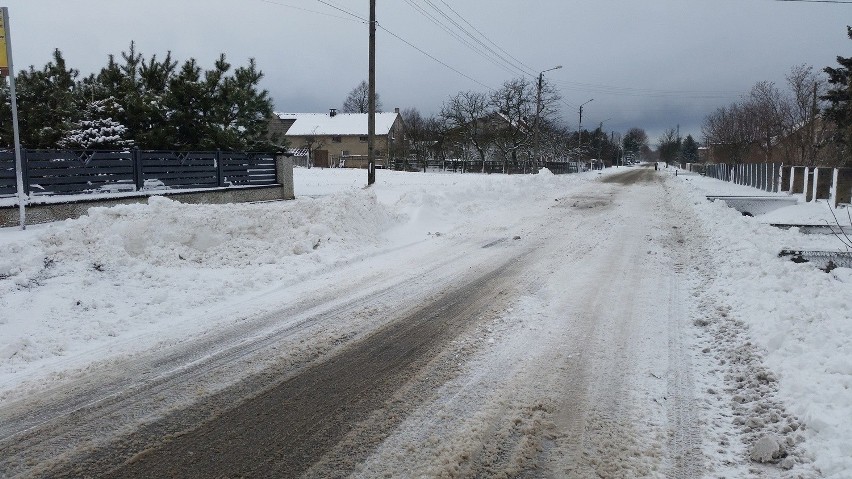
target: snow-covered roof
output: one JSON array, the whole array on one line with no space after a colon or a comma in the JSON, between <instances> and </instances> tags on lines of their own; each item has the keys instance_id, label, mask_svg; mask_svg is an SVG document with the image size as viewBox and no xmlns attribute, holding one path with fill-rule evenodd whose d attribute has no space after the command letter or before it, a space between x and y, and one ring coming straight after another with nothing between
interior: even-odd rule
<instances>
[{"instance_id":1,"label":"snow-covered roof","mask_svg":"<svg viewBox=\"0 0 852 479\"><path fill-rule=\"evenodd\" d=\"M338 113L333 116L327 113L285 113L275 112L277 116L283 120L291 119L295 121L284 136L331 135L368 135L368 113ZM380 135L388 135L399 113L375 113L375 134Z\"/></svg>"}]
</instances>

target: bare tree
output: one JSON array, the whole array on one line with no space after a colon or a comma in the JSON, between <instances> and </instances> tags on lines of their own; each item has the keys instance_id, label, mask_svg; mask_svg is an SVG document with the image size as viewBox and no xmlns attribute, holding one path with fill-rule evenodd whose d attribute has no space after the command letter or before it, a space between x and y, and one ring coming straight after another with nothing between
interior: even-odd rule
<instances>
[{"instance_id":1,"label":"bare tree","mask_svg":"<svg viewBox=\"0 0 852 479\"><path fill-rule=\"evenodd\" d=\"M308 167L312 167L314 159L314 151L321 149L325 144L325 138L314 134L304 136L304 144L308 151Z\"/></svg>"},{"instance_id":2,"label":"bare tree","mask_svg":"<svg viewBox=\"0 0 852 479\"><path fill-rule=\"evenodd\" d=\"M749 123L754 129L754 137L756 146L762 151L765 163L772 162L774 151L780 146L784 145L783 139L791 133L793 126L784 121L790 117L791 105L786 96L777 88L773 82L762 81L755 84L750 91L744 104L743 113L751 116Z\"/></svg>"},{"instance_id":3,"label":"bare tree","mask_svg":"<svg viewBox=\"0 0 852 479\"><path fill-rule=\"evenodd\" d=\"M489 106L497 113L492 122L494 130L494 145L502 152L504 173L508 173L509 169L508 163L510 158L513 163L517 163L518 151L529 147L533 138L536 109L536 91L532 84L523 77L505 82L500 89L493 91L489 99Z\"/></svg>"},{"instance_id":4,"label":"bare tree","mask_svg":"<svg viewBox=\"0 0 852 479\"><path fill-rule=\"evenodd\" d=\"M403 120L406 138L409 146L406 157L407 160L408 154L413 155L416 160L421 163L424 172L426 171L427 161L435 144L435 140L434 136L437 134L436 125L440 123L433 118L429 118L423 117L417 108L406 108L401 113Z\"/></svg>"},{"instance_id":5,"label":"bare tree","mask_svg":"<svg viewBox=\"0 0 852 479\"><path fill-rule=\"evenodd\" d=\"M345 113L368 113L369 105L369 87L366 81L362 81L361 83L351 90L343 104L341 111ZM379 94L375 93L375 106L377 113L382 110Z\"/></svg>"},{"instance_id":6,"label":"bare tree","mask_svg":"<svg viewBox=\"0 0 852 479\"><path fill-rule=\"evenodd\" d=\"M483 172L485 167L486 153L492 142L488 131L489 125L487 125L486 117L489 112L488 107L488 100L485 94L472 91L458 93L449 99L442 107L440 115L451 135L456 138L463 150L469 145L473 147L483 164Z\"/></svg>"},{"instance_id":7,"label":"bare tree","mask_svg":"<svg viewBox=\"0 0 852 479\"><path fill-rule=\"evenodd\" d=\"M794 158L800 165L815 166L821 148L829 142L830 136L826 122L822 121L819 116L825 102L820 98L825 95L827 89L825 79L815 73L812 66L800 65L792 68L786 79L791 93L789 116L787 120L793 133L790 137L790 143L796 154Z\"/></svg>"},{"instance_id":8,"label":"bare tree","mask_svg":"<svg viewBox=\"0 0 852 479\"><path fill-rule=\"evenodd\" d=\"M752 123L753 116L749 110L739 103L734 103L729 106L719 108L705 119L702 130L705 141L713 147L716 157L736 163L742 163L746 158L750 148L755 140L755 129Z\"/></svg>"},{"instance_id":9,"label":"bare tree","mask_svg":"<svg viewBox=\"0 0 852 479\"><path fill-rule=\"evenodd\" d=\"M427 151L426 158L442 159L446 159L446 151L449 141L449 137L445 122L440 117L430 116L424 120L423 135L426 144L423 148ZM424 172L426 171L427 163L423 163Z\"/></svg>"},{"instance_id":10,"label":"bare tree","mask_svg":"<svg viewBox=\"0 0 852 479\"><path fill-rule=\"evenodd\" d=\"M566 160L567 147L571 140L572 136L575 132L567 125L561 123L553 119L543 117L540 124L540 155L547 161Z\"/></svg>"}]
</instances>

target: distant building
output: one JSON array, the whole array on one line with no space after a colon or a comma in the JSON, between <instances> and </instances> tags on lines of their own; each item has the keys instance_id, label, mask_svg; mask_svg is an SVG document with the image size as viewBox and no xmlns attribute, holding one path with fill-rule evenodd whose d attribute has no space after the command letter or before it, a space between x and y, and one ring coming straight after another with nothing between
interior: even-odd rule
<instances>
[{"instance_id":1,"label":"distant building","mask_svg":"<svg viewBox=\"0 0 852 479\"><path fill-rule=\"evenodd\" d=\"M368 113L338 113L334 108L327 113L275 113L275 117L271 119L269 129L271 135L283 135L292 149L308 151L310 164L321 167L367 168L368 124ZM398 109L391 113L375 113L375 137L374 150L377 168L385 168L396 153L404 151L403 123Z\"/></svg>"}]
</instances>

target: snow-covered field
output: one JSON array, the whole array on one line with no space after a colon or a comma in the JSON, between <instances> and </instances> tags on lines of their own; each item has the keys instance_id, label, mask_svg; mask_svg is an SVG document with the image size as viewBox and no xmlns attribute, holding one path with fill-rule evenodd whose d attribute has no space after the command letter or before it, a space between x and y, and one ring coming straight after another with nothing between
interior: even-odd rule
<instances>
[{"instance_id":1,"label":"snow-covered field","mask_svg":"<svg viewBox=\"0 0 852 479\"><path fill-rule=\"evenodd\" d=\"M162 350L292 303L295 285L375 255L410 246L440 255L440 243L447 237L467 235L489 238L489 233L528 234L523 223L511 223L532 215L559 198L618 170L559 176L545 172L536 176L379 172L376 187L364 190L365 171L300 169L295 170L296 201L237 205L185 205L155 196L145 205L93 208L87 217L26 229L0 228L0 404L33 395L46 387L71 380L101 366L146 352ZM708 419L722 433L750 430L747 421L768 422L785 409L798 418L783 427L803 425L804 449L826 478L852 477L852 275L851 269L839 268L828 273L778 258L780 249L843 250L842 242L833 237L776 229L767 223L822 221L825 204L793 206L762 217L747 218L719 202L707 202L705 194L742 194L752 190L698 176L659 171L681 206L671 214L687 215L696 228L685 231L706 239L706 268L715 274L704 284L689 284L696 328L685 331L696 358L708 353L716 360L697 360L696 395L710 407L721 399L712 388L742 381L742 404L767 404L750 400L769 391L785 404L776 409L741 411L739 416ZM500 359L510 365L523 351L509 345ZM704 448L721 465L729 454L721 445L718 449ZM779 431L779 438L795 441L796 434ZM385 268L404 270L409 266L403 262ZM476 377L493 375L482 366ZM740 362L739 369L718 365ZM731 342L745 338L749 346Z\"/></svg>"}]
</instances>

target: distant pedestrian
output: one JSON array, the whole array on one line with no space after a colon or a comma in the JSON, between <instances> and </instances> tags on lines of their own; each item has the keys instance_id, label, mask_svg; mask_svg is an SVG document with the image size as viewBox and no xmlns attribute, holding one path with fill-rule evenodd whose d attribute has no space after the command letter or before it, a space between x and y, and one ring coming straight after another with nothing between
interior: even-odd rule
<instances>
[{"instance_id":1,"label":"distant pedestrian","mask_svg":"<svg viewBox=\"0 0 852 479\"><path fill-rule=\"evenodd\" d=\"M658 169L658 162L655 162L655 171L659 170Z\"/></svg>"}]
</instances>

